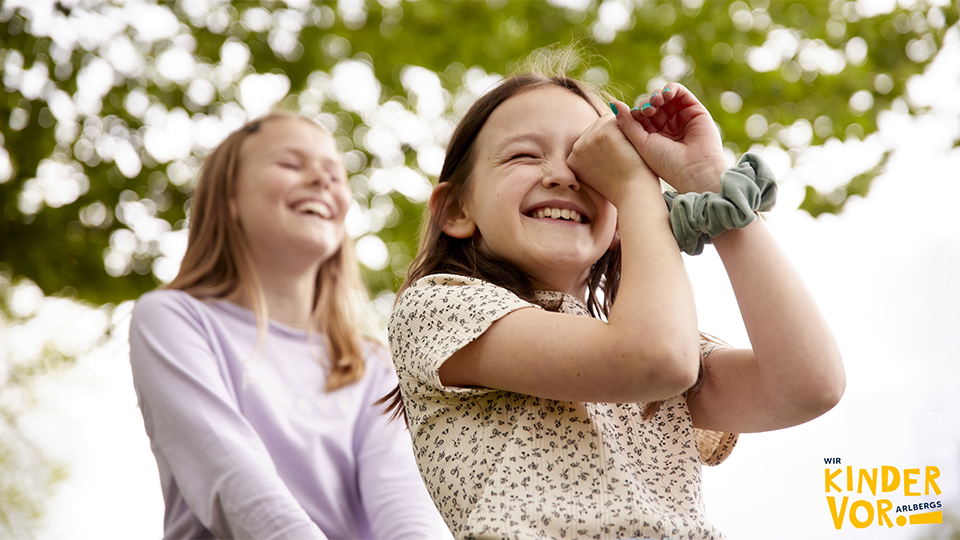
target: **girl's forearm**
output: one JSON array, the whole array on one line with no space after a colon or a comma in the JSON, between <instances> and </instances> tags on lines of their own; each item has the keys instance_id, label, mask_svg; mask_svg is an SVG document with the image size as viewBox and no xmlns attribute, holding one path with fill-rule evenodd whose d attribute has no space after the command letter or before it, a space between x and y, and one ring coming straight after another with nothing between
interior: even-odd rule
<instances>
[{"instance_id":1,"label":"girl's forearm","mask_svg":"<svg viewBox=\"0 0 960 540\"><path fill-rule=\"evenodd\" d=\"M695 381L699 365L696 314L692 289L673 235L665 205L657 185L642 184L629 196L630 206L620 213L619 226L622 261L621 280L617 299L611 311L609 323L625 340L634 342L632 346L648 359L662 363L663 369L676 370L678 378L691 384Z\"/></svg>"},{"instance_id":2,"label":"girl's forearm","mask_svg":"<svg viewBox=\"0 0 960 540\"><path fill-rule=\"evenodd\" d=\"M821 414L837 403L845 385L845 376L838 347L825 320L798 274L777 244L762 220L758 220L743 229L727 231L712 240L728 273L755 355L760 385L781 421L790 425L807 421Z\"/></svg>"}]
</instances>

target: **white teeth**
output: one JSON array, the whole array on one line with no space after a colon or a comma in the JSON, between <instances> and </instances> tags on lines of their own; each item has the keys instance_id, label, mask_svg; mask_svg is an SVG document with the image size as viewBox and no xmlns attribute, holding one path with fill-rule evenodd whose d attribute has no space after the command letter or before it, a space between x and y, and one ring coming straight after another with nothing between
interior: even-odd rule
<instances>
[{"instance_id":1,"label":"white teeth","mask_svg":"<svg viewBox=\"0 0 960 540\"><path fill-rule=\"evenodd\" d=\"M294 210L301 213L310 213L315 214L325 219L329 219L333 216L331 210L325 205L317 201L311 200L303 201L295 205Z\"/></svg>"},{"instance_id":2,"label":"white teeth","mask_svg":"<svg viewBox=\"0 0 960 540\"><path fill-rule=\"evenodd\" d=\"M538 209L533 212L533 217L540 219L546 218L555 219L560 219L574 221L578 223L582 223L583 217L580 213L574 210L544 207Z\"/></svg>"}]
</instances>

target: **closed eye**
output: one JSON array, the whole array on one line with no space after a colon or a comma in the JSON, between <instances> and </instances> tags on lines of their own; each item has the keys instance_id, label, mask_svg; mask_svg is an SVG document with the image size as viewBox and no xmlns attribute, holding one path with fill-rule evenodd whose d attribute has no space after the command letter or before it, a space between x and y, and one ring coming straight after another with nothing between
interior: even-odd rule
<instances>
[{"instance_id":1,"label":"closed eye","mask_svg":"<svg viewBox=\"0 0 960 540\"><path fill-rule=\"evenodd\" d=\"M527 153L520 153L514 155L509 158L509 161L512 161L520 159L539 159L539 156L533 154Z\"/></svg>"},{"instance_id":2,"label":"closed eye","mask_svg":"<svg viewBox=\"0 0 960 540\"><path fill-rule=\"evenodd\" d=\"M299 163L294 162L290 161L281 161L277 163L279 164L278 165L284 168L292 170L299 170L300 167Z\"/></svg>"}]
</instances>

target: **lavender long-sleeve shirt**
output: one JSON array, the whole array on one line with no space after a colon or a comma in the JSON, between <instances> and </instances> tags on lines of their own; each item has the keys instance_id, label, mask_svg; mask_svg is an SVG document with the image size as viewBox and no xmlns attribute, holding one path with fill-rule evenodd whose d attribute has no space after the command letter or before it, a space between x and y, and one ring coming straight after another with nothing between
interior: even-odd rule
<instances>
[{"instance_id":1,"label":"lavender long-sleeve shirt","mask_svg":"<svg viewBox=\"0 0 960 540\"><path fill-rule=\"evenodd\" d=\"M394 387L397 381L383 347L369 346L366 352L367 370L361 381L332 392L325 392L326 349L319 344L320 336L269 322L265 342L259 345L254 313L226 301L202 301L180 291L156 291L143 295L134 309L130 333L131 360L134 381L145 424L158 465L165 504L164 537L169 538L340 539L449 538L417 471L406 431L401 422L390 422L371 404Z\"/></svg>"}]
</instances>

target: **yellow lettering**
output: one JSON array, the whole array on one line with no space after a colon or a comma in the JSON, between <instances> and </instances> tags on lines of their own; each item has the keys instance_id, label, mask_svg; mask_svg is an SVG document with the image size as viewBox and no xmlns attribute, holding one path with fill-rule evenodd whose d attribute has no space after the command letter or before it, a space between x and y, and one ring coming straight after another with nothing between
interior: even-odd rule
<instances>
[{"instance_id":1,"label":"yellow lettering","mask_svg":"<svg viewBox=\"0 0 960 540\"><path fill-rule=\"evenodd\" d=\"M911 525L916 524L943 524L943 511L935 511L937 512L932 512L912 514L909 517L909 521Z\"/></svg>"},{"instance_id":2,"label":"yellow lettering","mask_svg":"<svg viewBox=\"0 0 960 540\"><path fill-rule=\"evenodd\" d=\"M888 528L892 528L893 524L887 514L887 512L893 508L891 501L884 499L879 499L877 502L877 517L878 525L882 526L885 522Z\"/></svg>"},{"instance_id":3,"label":"yellow lettering","mask_svg":"<svg viewBox=\"0 0 960 540\"><path fill-rule=\"evenodd\" d=\"M833 481L842 471L842 469L837 469L835 472L831 473L830 469L825 469L825 492L829 493L831 489L831 485L838 492L843 491Z\"/></svg>"},{"instance_id":4,"label":"yellow lettering","mask_svg":"<svg viewBox=\"0 0 960 540\"><path fill-rule=\"evenodd\" d=\"M915 492L910 491L910 486L918 483L918 478L911 478L914 476L919 476L920 472L919 468L912 469L904 469L904 496L919 496L921 495L919 491Z\"/></svg>"},{"instance_id":5,"label":"yellow lettering","mask_svg":"<svg viewBox=\"0 0 960 540\"><path fill-rule=\"evenodd\" d=\"M925 495L929 495L929 489L931 485L932 485L936 495L940 495L941 491L937 484L936 485L935 479L939 477L940 473L939 469L935 466L928 466L925 470L925 487L924 491Z\"/></svg>"},{"instance_id":6,"label":"yellow lettering","mask_svg":"<svg viewBox=\"0 0 960 540\"><path fill-rule=\"evenodd\" d=\"M862 500L858 500L851 505L849 517L852 524L857 528L864 528L868 526L872 523L874 512L873 506L869 502ZM859 520L856 512L858 508L865 508L867 511L867 519L863 521Z\"/></svg>"},{"instance_id":7,"label":"yellow lettering","mask_svg":"<svg viewBox=\"0 0 960 540\"><path fill-rule=\"evenodd\" d=\"M852 466L847 466L847 473L846 477L847 481L847 491L853 492L853 479Z\"/></svg>"},{"instance_id":8,"label":"yellow lettering","mask_svg":"<svg viewBox=\"0 0 960 540\"><path fill-rule=\"evenodd\" d=\"M882 485L881 488L884 493L895 491L899 487L900 479L900 471L894 467L888 466L881 466ZM888 473L893 473L889 482L888 481Z\"/></svg>"},{"instance_id":9,"label":"yellow lettering","mask_svg":"<svg viewBox=\"0 0 960 540\"><path fill-rule=\"evenodd\" d=\"M857 493L862 493L862 488L864 480L866 480L868 487L873 495L876 495L877 477L877 469L873 468L871 476L867 474L867 469L860 469Z\"/></svg>"},{"instance_id":10,"label":"yellow lettering","mask_svg":"<svg viewBox=\"0 0 960 540\"><path fill-rule=\"evenodd\" d=\"M828 496L827 499L833 521L836 529L841 529L842 524L848 501L848 497L844 496L842 500L841 506L838 513L834 496Z\"/></svg>"}]
</instances>

